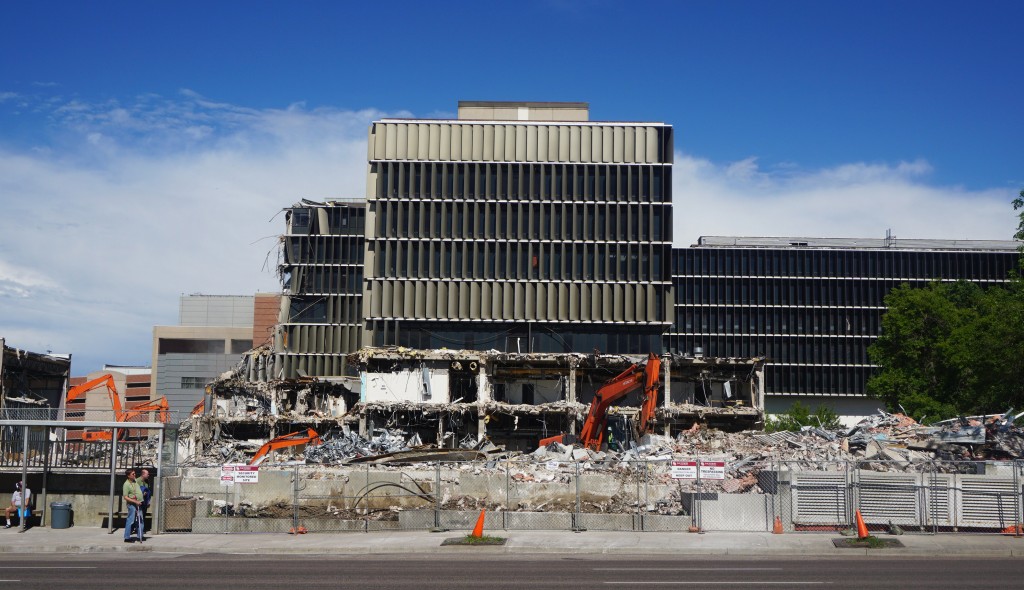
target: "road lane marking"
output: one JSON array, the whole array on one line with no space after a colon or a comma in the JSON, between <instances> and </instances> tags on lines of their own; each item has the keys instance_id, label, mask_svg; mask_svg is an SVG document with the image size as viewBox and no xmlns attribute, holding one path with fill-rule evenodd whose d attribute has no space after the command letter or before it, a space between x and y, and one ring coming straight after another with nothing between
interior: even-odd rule
<instances>
[{"instance_id":1,"label":"road lane marking","mask_svg":"<svg viewBox=\"0 0 1024 590\"><path fill-rule=\"evenodd\" d=\"M639 572L646 571L783 571L782 567L772 567L728 568L707 567L703 568L594 568L594 571L635 571Z\"/></svg>"},{"instance_id":2,"label":"road lane marking","mask_svg":"<svg viewBox=\"0 0 1024 590\"><path fill-rule=\"evenodd\" d=\"M26 566L0 566L0 569L29 569L33 570L54 569L97 569L97 566Z\"/></svg>"},{"instance_id":3,"label":"road lane marking","mask_svg":"<svg viewBox=\"0 0 1024 590\"><path fill-rule=\"evenodd\" d=\"M725 581L605 581L604 584L615 585L718 585L757 585L761 586L768 585L820 585L831 584L831 582L811 581L737 581L733 582Z\"/></svg>"}]
</instances>

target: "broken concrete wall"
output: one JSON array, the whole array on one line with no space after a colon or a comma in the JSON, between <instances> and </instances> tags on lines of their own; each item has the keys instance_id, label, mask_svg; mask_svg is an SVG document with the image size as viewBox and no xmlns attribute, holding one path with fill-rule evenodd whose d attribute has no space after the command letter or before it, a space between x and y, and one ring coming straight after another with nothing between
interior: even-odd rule
<instances>
[{"instance_id":1,"label":"broken concrete wall","mask_svg":"<svg viewBox=\"0 0 1024 590\"><path fill-rule=\"evenodd\" d=\"M8 419L45 419L51 417L50 409L61 407L70 377L70 357L32 352L7 346L4 339L0 337L0 406Z\"/></svg>"},{"instance_id":2,"label":"broken concrete wall","mask_svg":"<svg viewBox=\"0 0 1024 590\"><path fill-rule=\"evenodd\" d=\"M450 381L448 363L439 361L429 362L425 361L414 367L403 367L387 372L378 371L361 373L362 392L361 401L365 403L399 403L403 402L445 404L450 402Z\"/></svg>"}]
</instances>

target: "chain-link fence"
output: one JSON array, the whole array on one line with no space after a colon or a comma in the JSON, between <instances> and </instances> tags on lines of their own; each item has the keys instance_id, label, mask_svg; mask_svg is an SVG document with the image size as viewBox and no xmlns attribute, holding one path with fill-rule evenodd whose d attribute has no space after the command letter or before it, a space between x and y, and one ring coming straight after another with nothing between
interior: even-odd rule
<instances>
[{"instance_id":1,"label":"chain-link fence","mask_svg":"<svg viewBox=\"0 0 1024 590\"><path fill-rule=\"evenodd\" d=\"M484 510L485 528L510 530L729 531L833 532L854 529L858 510L871 532L945 533L962 532L995 533L1019 532L1024 518L1024 462L991 462L779 461L769 458L729 461L713 458L648 461L537 462L522 457L510 460L459 463L357 464L341 467L304 465L260 467L250 483L224 481L219 469L186 468L181 475L165 478L164 530L215 533L321 532L436 529L469 530Z\"/></svg>"}]
</instances>

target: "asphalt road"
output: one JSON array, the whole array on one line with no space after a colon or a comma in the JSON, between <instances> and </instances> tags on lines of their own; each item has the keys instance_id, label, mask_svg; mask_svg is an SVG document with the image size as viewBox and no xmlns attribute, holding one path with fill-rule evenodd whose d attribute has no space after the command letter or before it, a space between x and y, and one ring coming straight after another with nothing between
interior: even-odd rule
<instances>
[{"instance_id":1,"label":"asphalt road","mask_svg":"<svg viewBox=\"0 0 1024 590\"><path fill-rule=\"evenodd\" d=\"M0 559L0 588L60 590L139 588L150 590L193 588L225 590L352 588L363 590L421 590L467 588L533 590L579 588L731 587L736 588L928 588L986 589L1014 587L1024 576L1024 559L876 559L865 557L826 559L768 559L746 560L697 558L661 559L631 559L614 556L539 559L528 557L439 556L435 559L396 556L388 559L326 556L283 557L214 555L186 556L134 553L105 556L55 556L51 559L4 556Z\"/></svg>"}]
</instances>

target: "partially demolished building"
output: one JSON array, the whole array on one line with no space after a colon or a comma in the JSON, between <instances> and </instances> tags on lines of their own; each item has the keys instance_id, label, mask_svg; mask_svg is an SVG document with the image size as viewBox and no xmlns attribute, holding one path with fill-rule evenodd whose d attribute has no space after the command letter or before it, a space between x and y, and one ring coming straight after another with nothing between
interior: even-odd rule
<instances>
[{"instance_id":1,"label":"partially demolished building","mask_svg":"<svg viewBox=\"0 0 1024 590\"><path fill-rule=\"evenodd\" d=\"M8 419L44 419L50 417L51 409L60 408L70 377L70 355L57 355L32 352L7 346L5 339L0 336L0 409Z\"/></svg>"},{"instance_id":2,"label":"partially demolished building","mask_svg":"<svg viewBox=\"0 0 1024 590\"><path fill-rule=\"evenodd\" d=\"M350 355L349 364L358 370L359 380L290 380L260 383L234 377L216 382L212 388L211 412L191 421L191 443L200 455L220 438L236 441L260 440L312 428L329 440L352 432L367 440L383 432L441 448L473 446L485 439L510 451L534 451L542 438L561 432L577 433L597 390L610 379L641 360L640 356L566 353L510 353L464 350L423 350L390 347L363 349ZM717 359L664 354L661 364L661 386L652 431L670 437L698 423L733 431L763 424L764 359ZM641 401L638 393L624 397L622 404L611 408L609 413L634 421ZM237 459L259 446L242 442ZM344 454L334 458L339 462L358 457Z\"/></svg>"}]
</instances>

